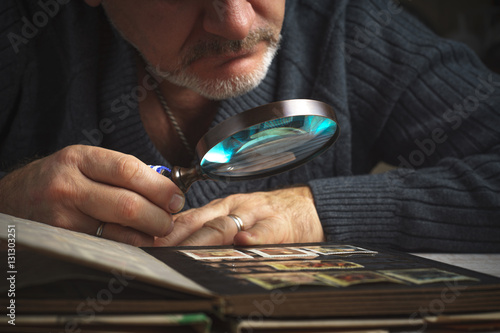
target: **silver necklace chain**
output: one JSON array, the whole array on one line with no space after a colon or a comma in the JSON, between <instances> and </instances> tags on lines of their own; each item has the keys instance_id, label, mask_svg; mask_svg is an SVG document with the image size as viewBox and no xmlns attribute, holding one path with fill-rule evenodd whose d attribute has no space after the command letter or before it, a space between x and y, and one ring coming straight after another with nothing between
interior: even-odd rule
<instances>
[{"instance_id":1,"label":"silver necklace chain","mask_svg":"<svg viewBox=\"0 0 500 333\"><path fill-rule=\"evenodd\" d=\"M155 90L155 91L162 106L165 112L169 118L171 122L179 137L187 151L192 155L190 156L195 156L194 151L188 142L185 135L184 134L178 123L171 110L168 106L164 97L159 89L159 85L156 85Z\"/></svg>"}]
</instances>

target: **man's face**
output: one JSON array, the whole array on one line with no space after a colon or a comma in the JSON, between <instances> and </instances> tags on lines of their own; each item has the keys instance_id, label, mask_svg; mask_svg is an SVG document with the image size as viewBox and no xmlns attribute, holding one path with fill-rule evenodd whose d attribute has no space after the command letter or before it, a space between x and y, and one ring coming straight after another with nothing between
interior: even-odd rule
<instances>
[{"instance_id":1,"label":"man's face","mask_svg":"<svg viewBox=\"0 0 500 333\"><path fill-rule=\"evenodd\" d=\"M264 77L278 47L280 33L284 17L285 0L104 0L103 5L110 20L126 39L139 50L145 60L155 69L156 74L179 86L186 87L210 99L224 99L245 93L257 86Z\"/></svg>"}]
</instances>

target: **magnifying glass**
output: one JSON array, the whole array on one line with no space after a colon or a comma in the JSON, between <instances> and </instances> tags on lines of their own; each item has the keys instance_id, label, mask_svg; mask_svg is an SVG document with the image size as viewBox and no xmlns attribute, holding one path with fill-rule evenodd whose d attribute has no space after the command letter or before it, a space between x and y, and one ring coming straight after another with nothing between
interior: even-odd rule
<instances>
[{"instance_id":1,"label":"magnifying glass","mask_svg":"<svg viewBox=\"0 0 500 333\"><path fill-rule=\"evenodd\" d=\"M195 167L187 168L174 166L172 170L162 166L151 166L156 171L171 178L174 183L185 193L194 182L207 179L229 181L249 180L273 175L286 171L306 163L326 150L335 142L339 135L340 131L334 110L327 104L315 100L297 99L276 102L257 107L243 112L222 122L210 130L201 138L196 147L196 154L200 162Z\"/></svg>"}]
</instances>

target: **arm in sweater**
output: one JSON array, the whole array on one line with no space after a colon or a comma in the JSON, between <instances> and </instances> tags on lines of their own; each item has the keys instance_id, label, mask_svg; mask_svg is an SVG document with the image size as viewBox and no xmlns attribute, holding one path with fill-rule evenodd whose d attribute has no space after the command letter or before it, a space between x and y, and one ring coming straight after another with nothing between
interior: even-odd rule
<instances>
[{"instance_id":1,"label":"arm in sweater","mask_svg":"<svg viewBox=\"0 0 500 333\"><path fill-rule=\"evenodd\" d=\"M356 175L310 181L319 215L323 223L327 238L339 241L358 241L388 245L409 250L431 250L479 252L500 250L500 137L498 130L500 123L500 77L486 70L474 54L463 45L436 37L413 18L403 12L396 11L382 19L379 13L390 13L382 1L353 2L347 6L345 20L345 54L350 113L352 124L352 160L354 174L364 155L377 156L382 160L403 168L380 175Z\"/></svg>"}]
</instances>

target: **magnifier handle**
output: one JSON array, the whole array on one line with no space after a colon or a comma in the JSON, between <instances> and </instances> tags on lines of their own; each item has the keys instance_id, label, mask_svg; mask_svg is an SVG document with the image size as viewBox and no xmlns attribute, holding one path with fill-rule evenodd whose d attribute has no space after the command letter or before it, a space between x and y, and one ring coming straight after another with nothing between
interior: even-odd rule
<instances>
[{"instance_id":1,"label":"magnifier handle","mask_svg":"<svg viewBox=\"0 0 500 333\"><path fill-rule=\"evenodd\" d=\"M171 180L185 193L187 192L192 184L198 180L207 179L205 175L199 173L198 168L183 168L175 166L173 169L164 166L158 165L149 165L150 169L151 168L160 174L166 176Z\"/></svg>"}]
</instances>

